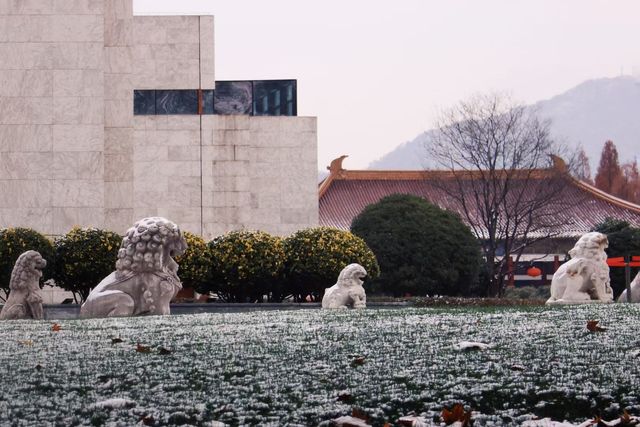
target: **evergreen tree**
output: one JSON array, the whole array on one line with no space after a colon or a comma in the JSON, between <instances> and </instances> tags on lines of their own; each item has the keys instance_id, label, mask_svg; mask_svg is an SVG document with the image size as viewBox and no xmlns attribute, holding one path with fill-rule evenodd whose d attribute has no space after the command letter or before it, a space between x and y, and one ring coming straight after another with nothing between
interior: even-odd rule
<instances>
[{"instance_id":1,"label":"evergreen tree","mask_svg":"<svg viewBox=\"0 0 640 427\"><path fill-rule=\"evenodd\" d=\"M402 296L408 293L412 295L470 295L484 292L479 286L478 276L481 262L481 255L479 242L457 215L439 208L416 196L403 194L396 194L385 197L375 204L367 206L353 221L351 227L353 233L361 237L377 256L381 271L380 277L372 282L373 291L398 296Z\"/></svg>"},{"instance_id":2,"label":"evergreen tree","mask_svg":"<svg viewBox=\"0 0 640 427\"><path fill-rule=\"evenodd\" d=\"M623 180L622 170L619 164L618 157L618 153L614 143L610 140L606 141L602 151L598 168L595 178L595 186L599 189L613 195L617 196L621 195L624 179Z\"/></svg>"}]
</instances>

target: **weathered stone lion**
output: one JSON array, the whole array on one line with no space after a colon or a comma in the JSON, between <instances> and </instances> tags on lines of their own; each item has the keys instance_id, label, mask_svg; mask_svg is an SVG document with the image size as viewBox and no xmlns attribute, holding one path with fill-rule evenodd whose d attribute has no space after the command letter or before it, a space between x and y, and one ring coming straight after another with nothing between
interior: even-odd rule
<instances>
[{"instance_id":1,"label":"weathered stone lion","mask_svg":"<svg viewBox=\"0 0 640 427\"><path fill-rule=\"evenodd\" d=\"M596 232L591 232L582 236L569 252L572 259L561 266L554 274L551 285L551 296L546 304L561 304L607 302L613 302L613 292L610 285L609 268L606 262L607 258L605 250L608 246L608 241L606 235Z\"/></svg>"},{"instance_id":2,"label":"weathered stone lion","mask_svg":"<svg viewBox=\"0 0 640 427\"><path fill-rule=\"evenodd\" d=\"M322 308L347 308L351 306L354 308L366 308L366 296L365 291L362 285L363 281L367 274L366 270L360 264L354 263L344 268L340 273L336 284L331 287L326 289L322 301Z\"/></svg>"},{"instance_id":3,"label":"weathered stone lion","mask_svg":"<svg viewBox=\"0 0 640 427\"><path fill-rule=\"evenodd\" d=\"M636 303L640 302L640 271L630 284L631 296L631 302ZM626 288L618 298L616 302L627 302L627 291Z\"/></svg>"},{"instance_id":4,"label":"weathered stone lion","mask_svg":"<svg viewBox=\"0 0 640 427\"><path fill-rule=\"evenodd\" d=\"M13 268L10 280L10 294L0 314L0 320L19 319L25 319L29 318L38 319L43 319L42 297L40 293L39 281L42 276L42 271L46 266L46 260L36 251L30 250L21 254L18 258Z\"/></svg>"},{"instance_id":5,"label":"weathered stone lion","mask_svg":"<svg viewBox=\"0 0 640 427\"><path fill-rule=\"evenodd\" d=\"M178 226L171 221L160 217L150 217L138 221L126 233L123 239L116 264L116 270L99 283L91 292L81 308L81 316L88 317L147 315L162 315L170 313L170 303L182 286L177 274L178 265L172 257L182 254L187 248L186 242Z\"/></svg>"}]
</instances>

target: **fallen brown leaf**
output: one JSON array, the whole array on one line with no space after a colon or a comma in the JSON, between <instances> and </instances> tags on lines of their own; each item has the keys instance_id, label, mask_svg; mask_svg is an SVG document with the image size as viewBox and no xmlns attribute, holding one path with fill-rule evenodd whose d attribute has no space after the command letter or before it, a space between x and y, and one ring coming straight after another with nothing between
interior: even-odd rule
<instances>
[{"instance_id":1,"label":"fallen brown leaf","mask_svg":"<svg viewBox=\"0 0 640 427\"><path fill-rule=\"evenodd\" d=\"M151 351L150 347L142 345L139 343L137 343L136 351L142 353L150 353Z\"/></svg>"},{"instance_id":2,"label":"fallen brown leaf","mask_svg":"<svg viewBox=\"0 0 640 427\"><path fill-rule=\"evenodd\" d=\"M155 423L155 420L152 415L146 415L141 418L142 423L145 425L151 426L152 425Z\"/></svg>"},{"instance_id":3,"label":"fallen brown leaf","mask_svg":"<svg viewBox=\"0 0 640 427\"><path fill-rule=\"evenodd\" d=\"M352 361L352 365L356 366L357 365L362 365L365 363L366 357L367 356L355 356L355 357Z\"/></svg>"},{"instance_id":4,"label":"fallen brown leaf","mask_svg":"<svg viewBox=\"0 0 640 427\"><path fill-rule=\"evenodd\" d=\"M458 403L450 410L446 408L443 408L441 416L446 425L450 425L456 422L460 422L463 427L470 426L471 424L471 412L466 412L462 404Z\"/></svg>"},{"instance_id":5,"label":"fallen brown leaf","mask_svg":"<svg viewBox=\"0 0 640 427\"><path fill-rule=\"evenodd\" d=\"M603 332L607 330L607 329L598 325L599 321L597 320L591 320L587 321L587 329L591 332Z\"/></svg>"},{"instance_id":6,"label":"fallen brown leaf","mask_svg":"<svg viewBox=\"0 0 640 427\"><path fill-rule=\"evenodd\" d=\"M625 409L620 417L620 421L617 426L636 426L640 424L640 422L637 418L633 417L633 419L629 414Z\"/></svg>"}]
</instances>

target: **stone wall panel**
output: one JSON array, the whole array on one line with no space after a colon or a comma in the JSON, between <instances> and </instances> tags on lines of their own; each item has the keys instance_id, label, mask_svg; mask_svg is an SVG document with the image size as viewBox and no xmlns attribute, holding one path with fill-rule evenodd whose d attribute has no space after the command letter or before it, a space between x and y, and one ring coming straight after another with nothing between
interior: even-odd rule
<instances>
[{"instance_id":1,"label":"stone wall panel","mask_svg":"<svg viewBox=\"0 0 640 427\"><path fill-rule=\"evenodd\" d=\"M0 152L18 152L51 151L53 144L53 138L51 126L45 125L0 125Z\"/></svg>"}]
</instances>

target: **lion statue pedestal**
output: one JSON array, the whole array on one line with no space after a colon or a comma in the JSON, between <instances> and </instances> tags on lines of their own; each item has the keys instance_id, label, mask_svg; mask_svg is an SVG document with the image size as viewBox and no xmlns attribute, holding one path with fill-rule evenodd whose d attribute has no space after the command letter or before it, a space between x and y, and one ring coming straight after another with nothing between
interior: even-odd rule
<instances>
[{"instance_id":1,"label":"lion statue pedestal","mask_svg":"<svg viewBox=\"0 0 640 427\"><path fill-rule=\"evenodd\" d=\"M40 293L39 281L42 276L42 271L46 266L46 260L42 258L39 252L30 250L21 254L18 258L13 268L10 280L10 294L0 314L0 320L27 319L43 319L42 297Z\"/></svg>"},{"instance_id":2,"label":"lion statue pedestal","mask_svg":"<svg viewBox=\"0 0 640 427\"><path fill-rule=\"evenodd\" d=\"M365 291L362 285L362 280L367 274L366 270L360 265L356 263L347 266L340 273L336 284L331 287L326 289L322 301L322 309L346 308L350 307L357 308L366 308L366 296Z\"/></svg>"},{"instance_id":3,"label":"lion statue pedestal","mask_svg":"<svg viewBox=\"0 0 640 427\"><path fill-rule=\"evenodd\" d=\"M554 274L551 285L551 297L547 300L546 304L606 303L613 301L613 291L610 285L609 268L606 262L607 258L605 250L608 246L608 241L606 235L596 232L591 232L582 236L569 252L572 259L562 265Z\"/></svg>"},{"instance_id":4,"label":"lion statue pedestal","mask_svg":"<svg viewBox=\"0 0 640 427\"><path fill-rule=\"evenodd\" d=\"M183 254L187 247L184 237L176 224L164 218L158 217L149 217L139 221L127 231L120 248L116 265L116 270L100 282L90 293L80 312L81 317L102 317L170 314L170 302L182 287L181 283L177 275L178 265L172 257Z\"/></svg>"}]
</instances>

